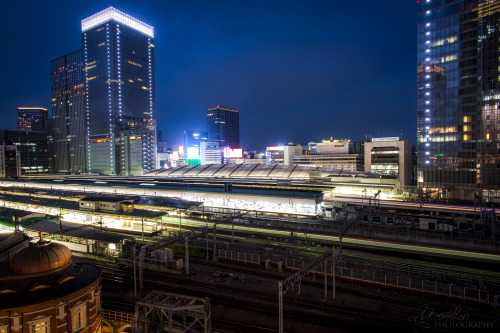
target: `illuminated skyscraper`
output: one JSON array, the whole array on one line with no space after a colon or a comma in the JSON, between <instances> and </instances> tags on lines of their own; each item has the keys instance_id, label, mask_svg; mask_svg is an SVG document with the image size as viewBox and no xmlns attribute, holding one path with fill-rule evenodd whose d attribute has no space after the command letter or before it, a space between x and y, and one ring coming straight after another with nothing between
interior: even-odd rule
<instances>
[{"instance_id":1,"label":"illuminated skyscraper","mask_svg":"<svg viewBox=\"0 0 500 333\"><path fill-rule=\"evenodd\" d=\"M18 107L17 115L18 113L17 128L18 130L31 131L44 131L44 123L48 118L48 110L44 108L40 107Z\"/></svg>"},{"instance_id":2,"label":"illuminated skyscraper","mask_svg":"<svg viewBox=\"0 0 500 333\"><path fill-rule=\"evenodd\" d=\"M500 1L496 0L491 1L473 0L468 1L448 0L421 0L417 2L418 12L417 117L418 160L417 179L419 186L434 194L439 193L459 199L473 199L476 194L490 201L500 202L500 66Z\"/></svg>"},{"instance_id":3,"label":"illuminated skyscraper","mask_svg":"<svg viewBox=\"0 0 500 333\"><path fill-rule=\"evenodd\" d=\"M98 13L82 20L82 38L84 54L88 146L87 150L88 170L93 173L127 175L140 175L155 168L156 142L155 136L156 130L154 65L154 31L152 27L114 8L110 7Z\"/></svg>"},{"instance_id":4,"label":"illuminated skyscraper","mask_svg":"<svg viewBox=\"0 0 500 333\"><path fill-rule=\"evenodd\" d=\"M218 142L221 147L229 147L233 148L240 147L239 122L239 109L221 107L220 105L210 108L207 111L208 142Z\"/></svg>"},{"instance_id":5,"label":"illuminated skyscraper","mask_svg":"<svg viewBox=\"0 0 500 333\"><path fill-rule=\"evenodd\" d=\"M51 95L53 127L54 163L54 173L83 173L87 171L86 154L87 141L86 134L86 116L84 106L84 93L85 93L83 68L84 68L83 50L79 50L51 61L50 65L51 71Z\"/></svg>"}]
</instances>

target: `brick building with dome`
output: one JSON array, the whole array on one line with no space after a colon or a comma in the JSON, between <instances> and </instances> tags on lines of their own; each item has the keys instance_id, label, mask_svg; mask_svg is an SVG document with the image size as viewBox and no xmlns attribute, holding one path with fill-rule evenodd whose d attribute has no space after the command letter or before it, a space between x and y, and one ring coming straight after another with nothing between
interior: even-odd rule
<instances>
[{"instance_id":1,"label":"brick building with dome","mask_svg":"<svg viewBox=\"0 0 500 333\"><path fill-rule=\"evenodd\" d=\"M101 332L102 328L101 308L101 272L98 267L86 264L77 264L72 262L70 250L64 245L44 240L40 234L40 241L34 243L20 251L8 262L0 264L0 333L19 333L23 332L38 333L54 333L71 332L92 333Z\"/></svg>"}]
</instances>

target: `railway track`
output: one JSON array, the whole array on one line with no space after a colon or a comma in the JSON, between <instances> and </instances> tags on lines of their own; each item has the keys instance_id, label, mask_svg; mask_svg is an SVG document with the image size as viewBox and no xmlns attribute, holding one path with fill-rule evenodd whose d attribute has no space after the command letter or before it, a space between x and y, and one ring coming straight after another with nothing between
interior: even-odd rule
<instances>
[{"instance_id":1,"label":"railway track","mask_svg":"<svg viewBox=\"0 0 500 333\"><path fill-rule=\"evenodd\" d=\"M393 251L382 250L372 251L364 251L348 245L343 256L347 261L356 262L356 266L365 266L383 271L390 272L394 274L437 279L443 281L448 281L451 283L473 285L478 286L485 285L494 290L500 290L500 272L492 269L498 267L484 264L472 263L468 260L458 260L452 261L455 265L449 263L449 260L445 260L440 257L404 254L405 258L401 255L395 256ZM258 234L251 238L240 236L248 236L248 233L242 233L235 230L234 234L237 238L237 247L248 241L255 249L256 245L262 247L272 245L273 251L281 249L282 256L287 256L286 252L293 246L287 242L272 240L268 240L266 236ZM322 246L297 247L294 248L305 256L309 256L314 257L322 254L324 250ZM228 240L231 235L231 231L226 229L218 230L218 237ZM188 226L187 230L193 228ZM478 267L467 267L469 265Z\"/></svg>"},{"instance_id":2,"label":"railway track","mask_svg":"<svg viewBox=\"0 0 500 333\"><path fill-rule=\"evenodd\" d=\"M292 325L320 325L325 329L335 321L337 331L353 331L353 328L374 331L374 327L392 330L396 329L400 330L410 327L417 329L428 327L432 328L432 322L422 322L417 325L408 323L408 315L396 317L392 314L379 313L378 308L391 307L396 307L408 314L415 313L415 297L400 295L393 296L389 293L382 293L374 288L367 288L354 283L339 283L337 291L342 294L349 295L348 298L362 299L364 303L372 303L368 310L361 311L351 304L339 304L342 300L326 300L317 294L315 299L305 299L289 293L285 297L285 314L287 322L294 322L299 318L303 318ZM242 310L251 312L263 318L267 317L266 322L275 322L277 315L277 293L270 293L263 290L247 290L226 285L212 284L183 277L145 272L144 285L151 289L173 292L199 297L210 297L212 304L230 309L236 306ZM103 278L109 282L131 286L133 282L129 273L119 269L109 264L105 264L103 268ZM260 329L261 325L253 325L249 323L232 322L222 317L220 332L266 332ZM210 263L210 267L215 265L219 269L227 269L231 268L236 272L251 273L255 276L276 281L283 278L283 275L264 271L258 271L217 263ZM303 280L303 288L319 289L321 296L322 281ZM214 330L217 331L218 319L217 315L214 319ZM199 261L193 260L193 265L201 265ZM485 317L480 320L494 320L489 317ZM268 332L273 332L274 328L270 327ZM110 305L108 300L105 305ZM118 307L124 307L118 303Z\"/></svg>"}]
</instances>

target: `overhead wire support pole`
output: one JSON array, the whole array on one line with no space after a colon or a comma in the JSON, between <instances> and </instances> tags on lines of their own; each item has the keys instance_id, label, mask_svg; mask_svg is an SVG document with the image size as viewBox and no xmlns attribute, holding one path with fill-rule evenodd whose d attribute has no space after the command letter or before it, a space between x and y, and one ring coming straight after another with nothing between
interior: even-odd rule
<instances>
[{"instance_id":1,"label":"overhead wire support pole","mask_svg":"<svg viewBox=\"0 0 500 333\"><path fill-rule=\"evenodd\" d=\"M324 263L324 288L325 298L327 298L328 291L327 290L327 275L328 271L327 270L327 266L328 260L325 260ZM327 249L325 245L325 254L327 251Z\"/></svg>"},{"instance_id":2,"label":"overhead wire support pole","mask_svg":"<svg viewBox=\"0 0 500 333\"><path fill-rule=\"evenodd\" d=\"M188 275L190 274L189 267L189 243L188 245L189 238L187 237L183 238L185 239L185 274Z\"/></svg>"},{"instance_id":3,"label":"overhead wire support pole","mask_svg":"<svg viewBox=\"0 0 500 333\"><path fill-rule=\"evenodd\" d=\"M231 219L232 229L232 234L231 238L233 244L234 242L234 219Z\"/></svg>"},{"instance_id":4,"label":"overhead wire support pole","mask_svg":"<svg viewBox=\"0 0 500 333\"><path fill-rule=\"evenodd\" d=\"M278 282L279 290L279 331L280 333L284 332L284 331L283 324L284 326L283 319L283 282L281 281Z\"/></svg>"},{"instance_id":5,"label":"overhead wire support pole","mask_svg":"<svg viewBox=\"0 0 500 333\"><path fill-rule=\"evenodd\" d=\"M133 270L134 288L134 296L137 296L137 291L136 274L136 260L137 252L134 246L133 264Z\"/></svg>"},{"instance_id":6,"label":"overhead wire support pole","mask_svg":"<svg viewBox=\"0 0 500 333\"><path fill-rule=\"evenodd\" d=\"M323 254L312 262L293 274L278 283L279 289L279 332L282 333L284 332L283 311L283 296L289 288L291 288L296 283L299 287L299 295L300 293L300 287L302 278L304 277L319 266L325 263L326 268L326 261L333 256L334 250L328 251L325 247L325 253ZM326 274L326 269L325 270L325 276Z\"/></svg>"},{"instance_id":7,"label":"overhead wire support pole","mask_svg":"<svg viewBox=\"0 0 500 333\"><path fill-rule=\"evenodd\" d=\"M213 252L212 261L215 262L217 261L216 246L216 224L214 224L213 231Z\"/></svg>"},{"instance_id":8,"label":"overhead wire support pole","mask_svg":"<svg viewBox=\"0 0 500 333\"><path fill-rule=\"evenodd\" d=\"M209 261L209 251L208 238L208 234L207 232L205 236L206 238L206 260ZM208 231L208 224L206 226Z\"/></svg>"}]
</instances>

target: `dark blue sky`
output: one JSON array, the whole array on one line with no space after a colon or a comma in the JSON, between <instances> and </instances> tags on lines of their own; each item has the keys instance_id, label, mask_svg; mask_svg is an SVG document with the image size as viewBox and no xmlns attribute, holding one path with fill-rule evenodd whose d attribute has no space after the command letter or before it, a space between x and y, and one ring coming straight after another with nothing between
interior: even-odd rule
<instances>
[{"instance_id":1,"label":"dark blue sky","mask_svg":"<svg viewBox=\"0 0 500 333\"><path fill-rule=\"evenodd\" d=\"M416 142L416 1L305 1L216 1L144 1L11 1L3 3L0 23L2 32L0 110L3 120L1 128L15 128L17 106L43 106L50 109L50 60L81 48L80 20L111 5L155 27L157 121L171 147L180 137L183 129L206 130L206 108L221 105L240 108L241 145L247 149L262 149L266 146L290 142L305 143L331 137L361 140L368 136L399 136L402 131L404 139Z\"/></svg>"}]
</instances>

